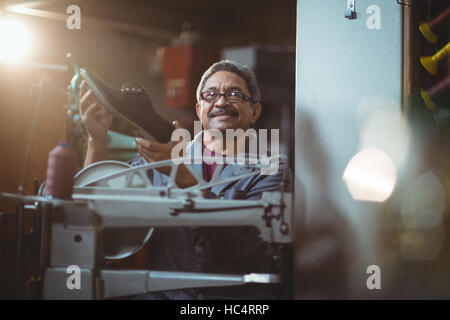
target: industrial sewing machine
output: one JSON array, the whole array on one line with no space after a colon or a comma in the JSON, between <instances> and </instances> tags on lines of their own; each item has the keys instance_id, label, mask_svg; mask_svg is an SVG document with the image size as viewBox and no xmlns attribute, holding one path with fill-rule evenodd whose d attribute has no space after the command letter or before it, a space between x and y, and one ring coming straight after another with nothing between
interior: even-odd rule
<instances>
[{"instance_id":1,"label":"industrial sewing machine","mask_svg":"<svg viewBox=\"0 0 450 320\"><path fill-rule=\"evenodd\" d=\"M204 181L189 164L185 165L198 180L198 185L183 189L176 188L175 177L179 164L167 160L132 168L124 162L106 161L95 163L76 174L72 200L53 199L43 196L45 187L41 187L39 196L29 196L6 194L0 195L16 197L22 204L27 205L29 210L34 210L41 220L40 263L45 270L43 292L43 299L102 299L126 296L158 291L186 288L241 285L248 283L276 283L281 280L279 274L252 274L236 275L157 271L159 270L114 270L102 269L98 262L105 258L118 259L134 254L151 238L152 227L188 226L253 226L259 229L262 239L272 244L283 245L293 242L291 194L280 192L265 192L260 200L226 200L205 198L205 190L215 185L232 182L258 173L258 170L238 170L232 178L223 179L217 173L210 182ZM147 170L166 166L172 167L168 185L162 187L153 186L147 174ZM101 241L100 233L108 229L122 230L129 235L121 238L126 241L106 244ZM77 288L68 286L72 266L79 267L80 282ZM221 172L222 163L216 171ZM251 165L257 168L262 165Z\"/></svg>"}]
</instances>

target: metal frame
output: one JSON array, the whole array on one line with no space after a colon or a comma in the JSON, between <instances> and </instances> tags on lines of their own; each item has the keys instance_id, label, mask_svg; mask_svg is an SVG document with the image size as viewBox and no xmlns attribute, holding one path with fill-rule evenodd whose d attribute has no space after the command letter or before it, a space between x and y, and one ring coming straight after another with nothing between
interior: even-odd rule
<instances>
[{"instance_id":1,"label":"metal frame","mask_svg":"<svg viewBox=\"0 0 450 320\"><path fill-rule=\"evenodd\" d=\"M241 179L251 173L242 173L227 179L221 179L217 174L209 184L202 179L197 185L190 188L178 189L174 183L175 175L171 174L169 186L163 187L153 187L146 174L146 170L171 165L173 173L179 165L169 160L128 169L104 176L79 187L74 187L73 200L52 199L41 196L30 196L7 194L0 195L18 198L22 203L33 202L43 217L40 257L41 266L45 268L43 299L101 299L141 294L151 292L187 288L242 285L248 283L280 283L280 274L259 274L233 275L181 272L169 272L154 270L100 270L99 263L104 256L99 238L100 231L111 228L189 226L253 226L259 229L262 239L269 243L280 244L290 244L293 240L292 227L293 223L291 194L279 192L265 192L260 200L224 200L204 198L202 190L214 185ZM131 182L136 174L145 181L141 186L114 188L103 185L106 181L122 176ZM81 288L70 290L67 285L68 276L67 268L72 265L80 267ZM252 174L259 173L255 169Z\"/></svg>"}]
</instances>

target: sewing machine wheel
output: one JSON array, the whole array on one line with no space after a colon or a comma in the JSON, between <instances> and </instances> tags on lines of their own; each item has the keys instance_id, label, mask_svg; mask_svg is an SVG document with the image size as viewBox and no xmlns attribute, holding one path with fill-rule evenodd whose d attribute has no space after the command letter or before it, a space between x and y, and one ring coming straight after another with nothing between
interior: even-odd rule
<instances>
[{"instance_id":1,"label":"sewing machine wheel","mask_svg":"<svg viewBox=\"0 0 450 320\"><path fill-rule=\"evenodd\" d=\"M131 168L131 166L124 162L109 160L94 163L84 168L77 173L74 178L74 186L80 186L88 184L89 182L120 171L126 169ZM133 175L131 179L124 176L118 177L99 184L95 184L95 186L98 186L114 188L139 187L144 187L144 183L141 178L137 175Z\"/></svg>"},{"instance_id":2,"label":"sewing machine wheel","mask_svg":"<svg viewBox=\"0 0 450 320\"><path fill-rule=\"evenodd\" d=\"M110 229L102 230L100 236L100 240L105 259L110 260L117 260L126 258L136 253L145 245L152 235L153 228L129 228L127 229ZM95 163L81 170L75 176L75 186L79 186L93 180L131 167L129 164L117 161L108 160ZM139 177L135 176L131 182L123 177L110 180L105 184L100 185L104 187L116 188L133 187L144 184L137 180Z\"/></svg>"}]
</instances>

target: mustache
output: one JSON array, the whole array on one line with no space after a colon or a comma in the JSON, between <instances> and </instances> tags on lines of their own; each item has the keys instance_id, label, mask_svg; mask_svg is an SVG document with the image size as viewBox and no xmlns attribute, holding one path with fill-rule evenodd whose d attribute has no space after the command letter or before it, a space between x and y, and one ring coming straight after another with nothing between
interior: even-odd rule
<instances>
[{"instance_id":1,"label":"mustache","mask_svg":"<svg viewBox=\"0 0 450 320\"><path fill-rule=\"evenodd\" d=\"M208 113L208 116L209 118L217 116L227 115L234 116L238 116L238 112L232 109L214 109Z\"/></svg>"}]
</instances>

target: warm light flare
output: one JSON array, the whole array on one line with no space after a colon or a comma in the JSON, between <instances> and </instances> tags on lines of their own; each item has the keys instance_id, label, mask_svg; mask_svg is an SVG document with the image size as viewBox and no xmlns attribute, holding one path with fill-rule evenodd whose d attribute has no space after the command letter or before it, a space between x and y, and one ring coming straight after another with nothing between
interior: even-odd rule
<instances>
[{"instance_id":1,"label":"warm light flare","mask_svg":"<svg viewBox=\"0 0 450 320\"><path fill-rule=\"evenodd\" d=\"M31 46L31 40L30 35L24 24L17 20L6 18L0 17L0 60L5 60L10 62L19 60L25 57L29 53Z\"/></svg>"}]
</instances>

